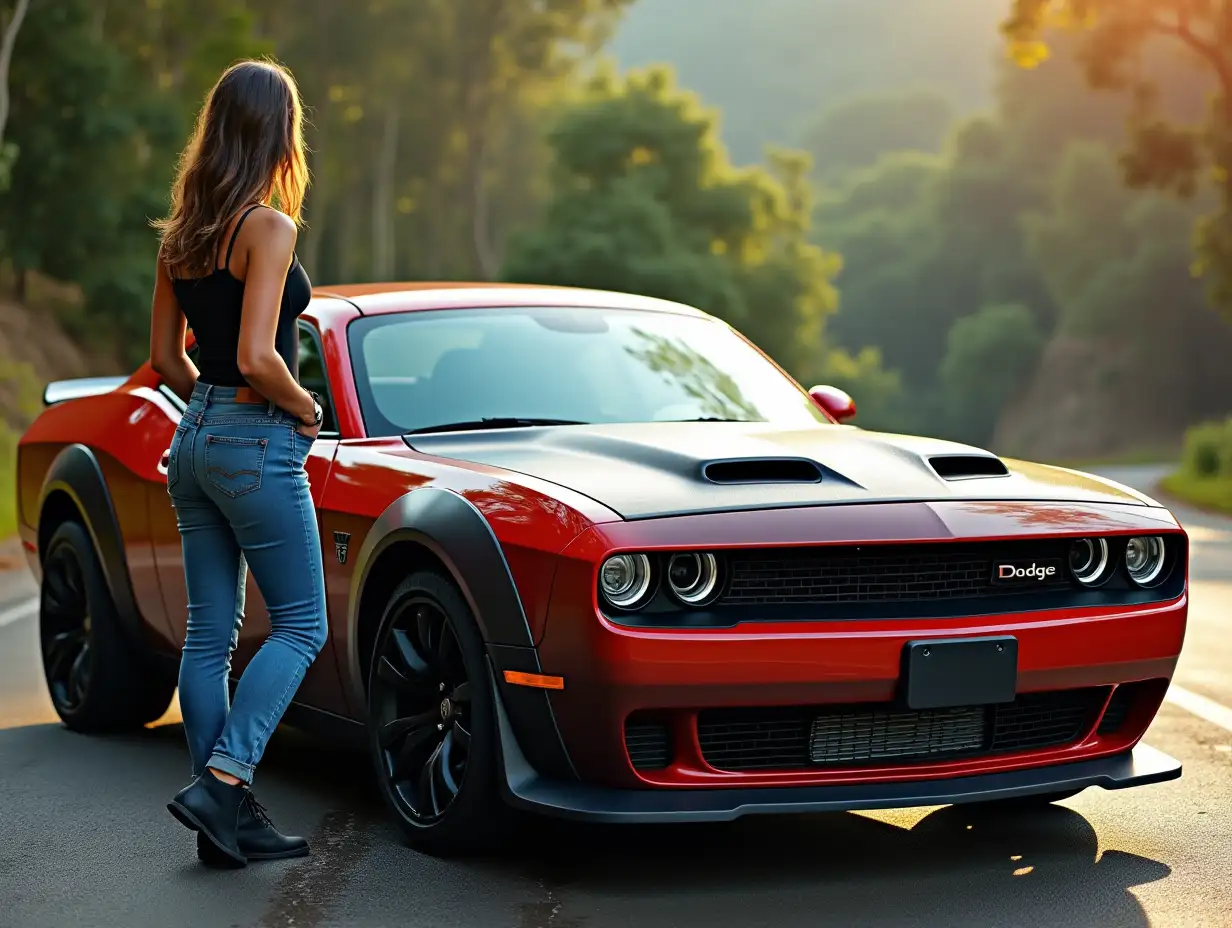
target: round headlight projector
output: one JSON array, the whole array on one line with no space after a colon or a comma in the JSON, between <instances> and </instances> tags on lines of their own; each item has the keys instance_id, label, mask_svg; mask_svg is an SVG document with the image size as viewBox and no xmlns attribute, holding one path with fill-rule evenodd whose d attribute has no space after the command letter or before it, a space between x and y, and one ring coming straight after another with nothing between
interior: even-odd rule
<instances>
[{"instance_id":1,"label":"round headlight projector","mask_svg":"<svg viewBox=\"0 0 1232 928\"><path fill-rule=\"evenodd\" d=\"M686 605L697 605L705 603L714 593L718 584L718 568L715 555L707 553L680 553L672 556L669 562L667 572L668 582L674 596Z\"/></svg>"},{"instance_id":2,"label":"round headlight projector","mask_svg":"<svg viewBox=\"0 0 1232 928\"><path fill-rule=\"evenodd\" d=\"M1145 587L1155 583L1162 573L1165 561L1165 548L1162 537L1157 536L1135 536L1128 540L1125 556L1126 566L1131 578L1137 585Z\"/></svg>"},{"instance_id":3,"label":"round headlight projector","mask_svg":"<svg viewBox=\"0 0 1232 928\"><path fill-rule=\"evenodd\" d=\"M650 585L650 560L643 554L620 554L608 558L601 566L599 584L604 597L614 606L621 608L629 608L639 603L645 595Z\"/></svg>"},{"instance_id":4,"label":"round headlight projector","mask_svg":"<svg viewBox=\"0 0 1232 928\"><path fill-rule=\"evenodd\" d=\"M1107 541L1102 538L1085 538L1074 541L1071 545L1069 555L1069 566L1074 578L1085 585L1096 585L1103 579L1109 560L1109 551Z\"/></svg>"}]
</instances>

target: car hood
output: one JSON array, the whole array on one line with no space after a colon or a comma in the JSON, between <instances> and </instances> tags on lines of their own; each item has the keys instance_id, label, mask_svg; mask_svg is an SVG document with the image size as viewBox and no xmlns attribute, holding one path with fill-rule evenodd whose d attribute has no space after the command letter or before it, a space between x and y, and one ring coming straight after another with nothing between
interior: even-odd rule
<instances>
[{"instance_id":1,"label":"car hood","mask_svg":"<svg viewBox=\"0 0 1232 928\"><path fill-rule=\"evenodd\" d=\"M744 509L855 503L956 500L1030 500L1151 505L1155 502L1127 487L1066 469L999 458L982 449L940 440L872 432L848 426L825 425L789 430L767 423L702 422L569 426L408 435L407 444L421 454L498 468L548 481L591 497L627 520Z\"/></svg>"}]
</instances>

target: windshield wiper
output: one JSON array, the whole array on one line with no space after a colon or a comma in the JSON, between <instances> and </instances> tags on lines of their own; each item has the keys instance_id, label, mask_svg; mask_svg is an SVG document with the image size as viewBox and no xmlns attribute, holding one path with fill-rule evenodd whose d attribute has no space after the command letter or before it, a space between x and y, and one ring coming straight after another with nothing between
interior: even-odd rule
<instances>
[{"instance_id":1,"label":"windshield wiper","mask_svg":"<svg viewBox=\"0 0 1232 928\"><path fill-rule=\"evenodd\" d=\"M438 432L547 426L578 425L585 425L590 423L573 420L542 418L493 417L428 426L411 430L408 434L422 434Z\"/></svg>"}]
</instances>

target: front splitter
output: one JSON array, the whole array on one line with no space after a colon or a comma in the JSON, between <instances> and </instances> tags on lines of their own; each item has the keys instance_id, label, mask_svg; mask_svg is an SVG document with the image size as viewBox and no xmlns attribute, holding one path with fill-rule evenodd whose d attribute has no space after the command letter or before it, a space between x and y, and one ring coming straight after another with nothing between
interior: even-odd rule
<instances>
[{"instance_id":1,"label":"front splitter","mask_svg":"<svg viewBox=\"0 0 1232 928\"><path fill-rule=\"evenodd\" d=\"M1130 751L1109 757L1012 771L944 779L783 788L643 789L615 789L541 777L525 760L498 701L497 710L501 739L505 800L527 811L568 819L612 823L695 822L729 821L748 815L870 810L994 801L1081 790L1093 786L1109 789L1121 789L1178 779L1183 771L1179 761L1142 743Z\"/></svg>"}]
</instances>

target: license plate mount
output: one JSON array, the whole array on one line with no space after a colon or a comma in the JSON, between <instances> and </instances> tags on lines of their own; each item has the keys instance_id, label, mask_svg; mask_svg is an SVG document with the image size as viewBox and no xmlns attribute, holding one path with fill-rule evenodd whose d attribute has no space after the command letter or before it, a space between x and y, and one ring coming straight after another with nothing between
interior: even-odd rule
<instances>
[{"instance_id":1,"label":"license plate mount","mask_svg":"<svg viewBox=\"0 0 1232 928\"><path fill-rule=\"evenodd\" d=\"M1014 701L1017 685L1018 641L1012 636L990 636L971 638L918 640L907 641L904 653L905 698L908 708L915 710L1006 703Z\"/></svg>"}]
</instances>

